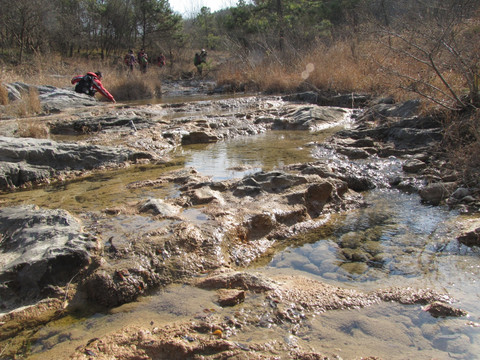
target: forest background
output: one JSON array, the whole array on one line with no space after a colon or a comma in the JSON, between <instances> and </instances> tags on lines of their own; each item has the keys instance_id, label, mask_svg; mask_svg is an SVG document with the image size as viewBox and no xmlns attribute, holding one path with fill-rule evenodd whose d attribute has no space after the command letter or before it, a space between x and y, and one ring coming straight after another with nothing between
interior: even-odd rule
<instances>
[{"instance_id":1,"label":"forest background","mask_svg":"<svg viewBox=\"0 0 480 360\"><path fill-rule=\"evenodd\" d=\"M37 85L69 86L69 78L79 73L101 70L104 74L104 84L118 100L156 96L161 88L161 81L199 78L193 63L193 54L203 48L208 51L207 65L202 77L211 79L233 91L257 91L276 93L313 90L325 94L350 93L368 93L375 96L389 96L398 101L422 97L426 113L440 112L445 122L446 138L463 157L462 171L469 167L480 167L478 155L466 160L464 152L478 154L480 150L479 82L480 50L480 0L268 0L238 1L236 6L214 12L205 6L187 19L172 11L168 0L0 0L0 63L2 67L0 83L19 81ZM143 47L149 55L151 65L146 76L137 71L130 75L123 63L123 57L130 48L136 52ZM153 60L162 53L168 61L161 69ZM0 85L0 104L8 105L6 92Z\"/></svg>"}]
</instances>

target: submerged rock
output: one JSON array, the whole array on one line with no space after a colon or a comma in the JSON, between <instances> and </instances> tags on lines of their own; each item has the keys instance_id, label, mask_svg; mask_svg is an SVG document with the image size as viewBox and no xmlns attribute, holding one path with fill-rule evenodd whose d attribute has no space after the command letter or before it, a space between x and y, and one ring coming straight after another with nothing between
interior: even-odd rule
<instances>
[{"instance_id":1,"label":"submerged rock","mask_svg":"<svg viewBox=\"0 0 480 360\"><path fill-rule=\"evenodd\" d=\"M480 247L480 227L479 227L468 230L459 236L457 239L460 243L470 247L475 246Z\"/></svg>"},{"instance_id":2,"label":"submerged rock","mask_svg":"<svg viewBox=\"0 0 480 360\"><path fill-rule=\"evenodd\" d=\"M461 309L457 309L446 303L440 301L436 301L429 304L423 308L424 311L429 312L432 316L437 317L457 317L466 316L467 312Z\"/></svg>"}]
</instances>

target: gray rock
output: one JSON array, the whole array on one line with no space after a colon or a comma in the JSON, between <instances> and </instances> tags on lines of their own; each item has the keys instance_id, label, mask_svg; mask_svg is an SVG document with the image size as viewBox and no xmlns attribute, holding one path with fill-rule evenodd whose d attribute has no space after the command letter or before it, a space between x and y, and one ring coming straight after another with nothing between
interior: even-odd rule
<instances>
[{"instance_id":1,"label":"gray rock","mask_svg":"<svg viewBox=\"0 0 480 360\"><path fill-rule=\"evenodd\" d=\"M348 157L350 159L365 159L369 157L370 153L362 149L350 147L337 147L337 152Z\"/></svg>"},{"instance_id":2,"label":"gray rock","mask_svg":"<svg viewBox=\"0 0 480 360\"><path fill-rule=\"evenodd\" d=\"M9 308L9 301L14 301L16 306L24 300L38 299L41 295L42 290L50 286L62 286L69 282L78 272L90 262L90 252L94 250L96 246L95 238L88 234L83 232L81 222L64 210L54 210L42 209L32 205L0 208L0 232L1 236L0 249L0 295L2 307Z\"/></svg>"},{"instance_id":3,"label":"gray rock","mask_svg":"<svg viewBox=\"0 0 480 360\"><path fill-rule=\"evenodd\" d=\"M409 159L404 163L402 167L405 172L412 173L417 173L421 170L425 169L426 168L426 164L422 161L418 159Z\"/></svg>"},{"instance_id":4,"label":"gray rock","mask_svg":"<svg viewBox=\"0 0 480 360\"><path fill-rule=\"evenodd\" d=\"M160 215L166 217L172 217L177 216L180 211L180 207L165 203L162 199L150 199L140 204L140 212L151 212L155 215Z\"/></svg>"},{"instance_id":5,"label":"gray rock","mask_svg":"<svg viewBox=\"0 0 480 360\"><path fill-rule=\"evenodd\" d=\"M330 182L326 181L318 184L314 184L309 187L305 195L305 198L307 209L314 214L314 217L320 214L325 204L331 199L334 187Z\"/></svg>"},{"instance_id":6,"label":"gray rock","mask_svg":"<svg viewBox=\"0 0 480 360\"><path fill-rule=\"evenodd\" d=\"M457 317L466 316L467 312L461 309L457 309L450 305L441 301L434 301L423 308L424 311L429 312L432 316L437 317Z\"/></svg>"},{"instance_id":7,"label":"gray rock","mask_svg":"<svg viewBox=\"0 0 480 360\"><path fill-rule=\"evenodd\" d=\"M185 133L182 137L182 144L185 145L192 144L209 143L213 143L219 141L220 139L217 135L203 131L193 131L186 134Z\"/></svg>"},{"instance_id":8,"label":"gray rock","mask_svg":"<svg viewBox=\"0 0 480 360\"><path fill-rule=\"evenodd\" d=\"M319 131L334 125L337 125L347 119L350 113L347 109L332 107L321 107L313 105L299 106L292 105L286 107L284 116L275 120L272 127L275 130L300 130Z\"/></svg>"},{"instance_id":9,"label":"gray rock","mask_svg":"<svg viewBox=\"0 0 480 360\"><path fill-rule=\"evenodd\" d=\"M75 144L69 143L59 143L51 140L28 138L13 138L0 136L0 188L19 186L29 182L37 182L53 176L62 171L94 169L105 165L117 165L126 161L134 161L142 158L151 159L152 155L142 152L137 152L125 148Z\"/></svg>"},{"instance_id":10,"label":"gray rock","mask_svg":"<svg viewBox=\"0 0 480 360\"><path fill-rule=\"evenodd\" d=\"M205 188L195 189L193 190L189 193L188 194L192 202L192 204L197 205L206 204L211 202L216 201L220 203L223 203L223 199L220 193L207 187Z\"/></svg>"},{"instance_id":11,"label":"gray rock","mask_svg":"<svg viewBox=\"0 0 480 360\"><path fill-rule=\"evenodd\" d=\"M322 106L352 107L359 107L364 106L371 97L370 95L360 94L351 94L341 95L327 96L314 91L308 91L306 92L298 93L285 96L281 98L285 101L298 102L305 102Z\"/></svg>"},{"instance_id":12,"label":"gray rock","mask_svg":"<svg viewBox=\"0 0 480 360\"><path fill-rule=\"evenodd\" d=\"M238 194L242 193L241 189L245 186L248 190L249 193L260 193L262 190L270 193L277 193L283 191L288 188L294 186L307 183L307 180L301 176L297 176L281 172L273 171L271 172L259 172L243 179L241 184L238 188Z\"/></svg>"},{"instance_id":13,"label":"gray rock","mask_svg":"<svg viewBox=\"0 0 480 360\"><path fill-rule=\"evenodd\" d=\"M452 193L452 197L456 199L461 199L469 195L470 195L470 190L466 188L461 187L457 189Z\"/></svg>"},{"instance_id":14,"label":"gray rock","mask_svg":"<svg viewBox=\"0 0 480 360\"><path fill-rule=\"evenodd\" d=\"M438 205L444 200L449 197L455 187L455 183L435 183L426 186L418 192L424 202L434 205Z\"/></svg>"},{"instance_id":15,"label":"gray rock","mask_svg":"<svg viewBox=\"0 0 480 360\"><path fill-rule=\"evenodd\" d=\"M64 89L51 86L41 86L29 85L19 82L4 84L7 89L10 102L11 101L18 101L31 89L35 89L38 93L40 102L45 112L57 112L67 108L76 108L96 105L100 104L95 98L84 94L80 94L75 92L72 87L71 89Z\"/></svg>"},{"instance_id":16,"label":"gray rock","mask_svg":"<svg viewBox=\"0 0 480 360\"><path fill-rule=\"evenodd\" d=\"M372 120L376 118L387 118L389 117L404 118L413 116L417 113L420 102L419 100L410 100L405 102L397 104L393 104L386 102L381 102L374 105L368 109L362 117L362 119L367 120Z\"/></svg>"}]
</instances>

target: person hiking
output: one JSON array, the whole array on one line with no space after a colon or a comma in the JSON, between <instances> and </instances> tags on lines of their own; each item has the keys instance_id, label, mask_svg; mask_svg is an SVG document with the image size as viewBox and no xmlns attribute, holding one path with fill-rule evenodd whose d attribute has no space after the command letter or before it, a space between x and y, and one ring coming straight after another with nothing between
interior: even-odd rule
<instances>
[{"instance_id":1,"label":"person hiking","mask_svg":"<svg viewBox=\"0 0 480 360\"><path fill-rule=\"evenodd\" d=\"M145 73L146 73L148 64L148 56L144 50L145 49L141 49L137 56L138 62L140 66L140 70Z\"/></svg>"},{"instance_id":2,"label":"person hiking","mask_svg":"<svg viewBox=\"0 0 480 360\"><path fill-rule=\"evenodd\" d=\"M127 66L130 71L133 71L134 66L137 62L133 52L133 50L129 50L127 54L125 55L124 60L125 65Z\"/></svg>"},{"instance_id":3,"label":"person hiking","mask_svg":"<svg viewBox=\"0 0 480 360\"><path fill-rule=\"evenodd\" d=\"M114 98L104 87L101 82L102 77L102 73L98 71L99 72L88 72L84 75L77 75L72 78L71 83L76 85L74 90L78 93L83 93L93 97L97 91L109 100L114 103L116 102Z\"/></svg>"},{"instance_id":4,"label":"person hiking","mask_svg":"<svg viewBox=\"0 0 480 360\"><path fill-rule=\"evenodd\" d=\"M199 74L202 75L203 67L206 62L207 52L204 50L206 49L202 49L200 53L195 53L194 60L194 64L196 67Z\"/></svg>"},{"instance_id":5,"label":"person hiking","mask_svg":"<svg viewBox=\"0 0 480 360\"><path fill-rule=\"evenodd\" d=\"M158 57L157 60L157 65L160 67L162 67L166 65L166 59L162 52Z\"/></svg>"}]
</instances>

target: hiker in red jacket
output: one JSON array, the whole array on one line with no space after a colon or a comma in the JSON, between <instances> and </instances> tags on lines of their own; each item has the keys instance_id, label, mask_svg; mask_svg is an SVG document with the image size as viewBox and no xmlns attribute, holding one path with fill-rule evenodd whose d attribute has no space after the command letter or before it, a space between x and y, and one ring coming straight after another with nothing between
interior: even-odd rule
<instances>
[{"instance_id":1,"label":"hiker in red jacket","mask_svg":"<svg viewBox=\"0 0 480 360\"><path fill-rule=\"evenodd\" d=\"M71 83L76 85L74 90L78 93L83 93L92 96L94 96L97 91L105 97L112 102L116 102L114 98L104 87L101 82L102 76L101 72L92 73L94 72L89 72L84 75L78 75L72 78Z\"/></svg>"}]
</instances>

